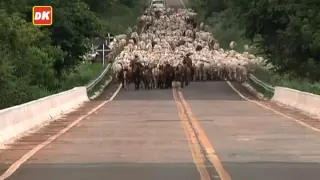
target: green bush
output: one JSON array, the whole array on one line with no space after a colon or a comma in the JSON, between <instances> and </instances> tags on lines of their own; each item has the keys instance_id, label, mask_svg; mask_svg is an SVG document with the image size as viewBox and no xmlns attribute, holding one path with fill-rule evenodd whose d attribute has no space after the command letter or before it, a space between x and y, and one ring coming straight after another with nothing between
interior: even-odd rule
<instances>
[{"instance_id":1,"label":"green bush","mask_svg":"<svg viewBox=\"0 0 320 180\"><path fill-rule=\"evenodd\" d=\"M104 25L104 31L109 32L113 34L117 34L124 33L128 27L136 25L137 21L136 21L138 16L142 13L145 2L145 0L140 0L135 3L133 7L129 7L123 4L115 4L112 9L105 13L100 15L102 22Z\"/></svg>"},{"instance_id":2,"label":"green bush","mask_svg":"<svg viewBox=\"0 0 320 180\"><path fill-rule=\"evenodd\" d=\"M257 53L268 60L268 62L275 66L271 71L263 67L254 67L254 74L260 79L273 85L283 86L313 93L319 93L320 73L320 32L318 25L320 22L320 17L318 11L320 4L315 1L308 0L306 1L275 1L257 0L253 1L243 0L189 0L189 6L196 10L198 14L198 20L203 21L210 25L214 36L219 42L221 47L228 49L230 41L234 40L237 44L236 51L243 52L245 43L254 47L249 52L257 54Z\"/></svg>"},{"instance_id":3,"label":"green bush","mask_svg":"<svg viewBox=\"0 0 320 180\"><path fill-rule=\"evenodd\" d=\"M99 75L103 69L101 63L87 64L82 64L82 56L90 50L89 41L92 37L103 36L110 31L115 34L124 32L127 27L134 24L137 16L141 14L145 0L136 0L132 1L122 0L118 1L112 0L57 0L48 2L30 0L26 1L0 1L0 86L0 109L23 103L56 93L70 89L76 86L83 86ZM54 13L55 20L52 26L44 27L36 27L31 22L30 8L35 5L50 5L54 6Z\"/></svg>"},{"instance_id":4,"label":"green bush","mask_svg":"<svg viewBox=\"0 0 320 180\"><path fill-rule=\"evenodd\" d=\"M74 87L86 85L87 84L96 77L98 77L100 74L104 69L104 68L101 63L94 63L90 64L82 64L77 67L74 71L66 75L66 78L65 76L60 90L58 91L70 89Z\"/></svg>"},{"instance_id":5,"label":"green bush","mask_svg":"<svg viewBox=\"0 0 320 180\"><path fill-rule=\"evenodd\" d=\"M224 28L222 23L217 23L213 28L213 32L212 32L215 36L215 37L219 42L221 47L225 49L230 49L229 45L231 41L233 41L237 42L237 46L236 46L235 50L239 52L243 52L244 50L244 45L249 43L250 42L242 37L243 30L239 30L239 28L235 27Z\"/></svg>"},{"instance_id":6,"label":"green bush","mask_svg":"<svg viewBox=\"0 0 320 180\"><path fill-rule=\"evenodd\" d=\"M290 75L288 74L280 75L277 73L262 67L256 66L252 66L253 70L254 70L252 74L264 82L273 86L279 86L286 87L316 94L320 94L320 83L318 82L311 82L310 80L306 79L302 79L294 78Z\"/></svg>"}]
</instances>

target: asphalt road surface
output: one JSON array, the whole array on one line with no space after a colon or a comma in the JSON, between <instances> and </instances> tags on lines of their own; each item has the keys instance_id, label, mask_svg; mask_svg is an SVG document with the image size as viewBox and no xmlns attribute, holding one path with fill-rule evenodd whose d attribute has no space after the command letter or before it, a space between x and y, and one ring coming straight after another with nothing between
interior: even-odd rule
<instances>
[{"instance_id":1,"label":"asphalt road surface","mask_svg":"<svg viewBox=\"0 0 320 180\"><path fill-rule=\"evenodd\" d=\"M212 179L261 180L300 180L305 179L318 180L320 176L320 154L319 150L320 144L319 134L277 114L240 98L230 87L227 82L193 82L187 88L175 90L130 90L126 91L121 90L114 100L106 104L65 133L38 151L16 170L8 179L13 180L105 180L123 180L127 179L138 180L175 180L180 179L189 180ZM10 148L0 153L1 173L5 172L12 164L33 148L38 145L105 100L110 98L112 94L118 87L114 83L98 100L90 102L75 112L51 124L37 132L21 139ZM243 87L237 84L232 85L247 96L251 96Z\"/></svg>"},{"instance_id":2,"label":"asphalt road surface","mask_svg":"<svg viewBox=\"0 0 320 180\"><path fill-rule=\"evenodd\" d=\"M210 179L235 180L320 180L320 138L318 133L266 108L272 108L298 120L319 128L320 123L294 111L271 103L257 100L245 89L241 85L220 81L218 82L193 82L185 89L127 91L121 90L112 102L106 102L118 88L118 84L112 84L97 100L89 102L82 107L34 133L24 137L4 150L0 151L0 173L8 175L10 180L163 180L206 180ZM234 91L232 87L250 99L260 103L263 107L243 99ZM178 6L181 1L177 0L168 0L167 5L172 6ZM82 120L69 129L68 126L78 119ZM55 139L51 139L56 133L61 133Z\"/></svg>"}]
</instances>

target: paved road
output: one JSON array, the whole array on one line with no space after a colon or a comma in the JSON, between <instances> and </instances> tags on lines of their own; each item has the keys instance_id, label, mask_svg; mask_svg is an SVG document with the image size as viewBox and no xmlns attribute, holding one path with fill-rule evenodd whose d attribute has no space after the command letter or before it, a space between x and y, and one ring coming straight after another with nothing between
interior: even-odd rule
<instances>
[{"instance_id":1,"label":"paved road","mask_svg":"<svg viewBox=\"0 0 320 180\"><path fill-rule=\"evenodd\" d=\"M320 179L320 150L320 135L313 131L305 128L295 122L242 99L230 88L226 82L204 82L200 83L194 83L189 87L182 90L183 95L192 110L194 115L203 129L216 151L225 169L231 176L235 180L285 180ZM243 92L247 92L241 85L234 84L239 91Z\"/></svg>"},{"instance_id":2,"label":"paved road","mask_svg":"<svg viewBox=\"0 0 320 180\"><path fill-rule=\"evenodd\" d=\"M167 5L168 7L179 8L185 8L185 2L188 0L166 0Z\"/></svg>"},{"instance_id":3,"label":"paved road","mask_svg":"<svg viewBox=\"0 0 320 180\"><path fill-rule=\"evenodd\" d=\"M96 111L86 117L72 128L41 149L34 149L76 120L86 114L112 96L118 87L115 83L109 87L99 99L88 103L83 107L51 124L37 132L21 139L6 150L0 151L0 174L10 169L14 173L7 179L12 180L123 180L175 180L179 179L188 180L227 179L240 180L299 180L303 179L318 180L320 176L320 141L319 134L273 112L240 98L226 82L193 82L190 86L180 90L122 91L111 102L104 104ZM315 126L320 126L318 122L297 113L292 110L277 106L269 102L259 102L268 107L272 107L300 120ZM239 84L232 84L236 89L251 99L255 98ZM20 166L12 163L23 162L21 158L29 152L36 153ZM166 4L173 6L179 6L179 0L171 0Z\"/></svg>"},{"instance_id":4,"label":"paved road","mask_svg":"<svg viewBox=\"0 0 320 180\"><path fill-rule=\"evenodd\" d=\"M39 151L18 169L9 179L14 180L54 180L58 179L73 180L101 179L116 180L129 179L138 180L179 179L192 180L205 179L229 179L221 176L230 175L230 179L241 180L283 180L320 179L320 164L320 139L318 134L301 126L294 122L242 99L232 90L226 82L193 82L189 87L179 90L125 91L121 91L114 100L104 105L97 111L82 121L76 126ZM118 88L113 84L102 96L99 100L91 102L77 111L55 122L36 133L20 140L9 149L0 153L0 167L2 173L14 162L31 149L55 133L80 116L110 97L112 93ZM245 94L250 95L242 86L234 84L236 88Z\"/></svg>"}]
</instances>

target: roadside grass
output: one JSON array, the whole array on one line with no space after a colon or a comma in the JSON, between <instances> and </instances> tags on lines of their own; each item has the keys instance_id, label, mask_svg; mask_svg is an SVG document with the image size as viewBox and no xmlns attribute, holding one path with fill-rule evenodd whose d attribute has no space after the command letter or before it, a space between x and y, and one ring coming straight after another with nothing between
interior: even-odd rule
<instances>
[{"instance_id":1,"label":"roadside grass","mask_svg":"<svg viewBox=\"0 0 320 180\"><path fill-rule=\"evenodd\" d=\"M62 90L65 90L70 89L74 87L81 86L83 86L87 84L92 80L99 76L101 72L102 72L104 68L101 63L100 63L96 62L98 63L86 64L81 64L75 69L77 70L73 72L68 75L62 83Z\"/></svg>"},{"instance_id":2,"label":"roadside grass","mask_svg":"<svg viewBox=\"0 0 320 180\"><path fill-rule=\"evenodd\" d=\"M71 89L78 86L83 86L90 82L93 79L99 75L103 69L101 64L96 63L92 64L82 64L77 67L75 71L63 76L60 80L56 79L52 84L54 84L56 88L50 90L45 87L38 85L34 85L30 86L29 84L25 83L23 79L10 84L8 88L11 91L4 91L7 89L0 89L2 96L0 96L0 109L3 109L28 102L54 94ZM12 98L6 98L10 96Z\"/></svg>"},{"instance_id":3,"label":"roadside grass","mask_svg":"<svg viewBox=\"0 0 320 180\"><path fill-rule=\"evenodd\" d=\"M97 93L99 93L99 91L101 91L103 87L108 80L111 80L112 74L113 76L112 65L114 61L114 59L110 60L111 59L107 60L107 64L106 62L104 69L105 68L110 64L111 66L105 75L93 88L88 91L87 92L88 97L91 97ZM120 52L124 49L117 48L115 52L115 54L116 56L120 54ZM112 82L109 82L109 84L111 83L115 80L113 79L112 78ZM108 85L105 87L104 87L105 89ZM102 71L104 70L103 68ZM99 74L100 76L100 73Z\"/></svg>"},{"instance_id":4,"label":"roadside grass","mask_svg":"<svg viewBox=\"0 0 320 180\"><path fill-rule=\"evenodd\" d=\"M257 66L252 66L253 71L252 74L259 79L264 82L270 85L275 87L276 86L287 87L289 88L307 92L315 94L320 94L320 82L311 82L310 80L304 79L300 79L294 78L287 74L283 75L279 75L278 73L275 73L263 67ZM254 83L250 84L253 85Z\"/></svg>"},{"instance_id":5,"label":"roadside grass","mask_svg":"<svg viewBox=\"0 0 320 180\"><path fill-rule=\"evenodd\" d=\"M248 80L248 84L258 92L262 94L264 97L269 99L272 98L274 93L269 91L257 84L253 81L250 79Z\"/></svg>"},{"instance_id":6,"label":"roadside grass","mask_svg":"<svg viewBox=\"0 0 320 180\"><path fill-rule=\"evenodd\" d=\"M105 75L91 90L87 91L88 97L91 97L97 93L99 93L99 91L101 91L103 87L108 80L111 80L111 76L112 74L111 67L110 69ZM109 82L109 84L111 83L113 82Z\"/></svg>"}]
</instances>

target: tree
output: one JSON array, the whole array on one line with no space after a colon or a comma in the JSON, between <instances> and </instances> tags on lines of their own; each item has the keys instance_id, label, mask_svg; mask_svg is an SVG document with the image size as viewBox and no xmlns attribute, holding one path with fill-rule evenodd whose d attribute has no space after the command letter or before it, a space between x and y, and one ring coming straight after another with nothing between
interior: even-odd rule
<instances>
[{"instance_id":1,"label":"tree","mask_svg":"<svg viewBox=\"0 0 320 180\"><path fill-rule=\"evenodd\" d=\"M89 51L88 41L86 39L101 35L101 29L102 27L99 20L92 11L91 12L87 4L79 0L71 0L67 1L61 0L55 0L57 1L52 1L51 5L55 7L53 11L54 15L54 21L53 25L48 28L51 33L52 44L56 46L60 46L65 53L65 57L63 59L55 61L55 69L60 75L63 69L69 70L72 69L78 65L80 61L82 56Z\"/></svg>"},{"instance_id":2,"label":"tree","mask_svg":"<svg viewBox=\"0 0 320 180\"><path fill-rule=\"evenodd\" d=\"M38 28L27 22L18 15L16 14L8 14L5 10L0 10L0 50L1 59L0 64L0 73L1 77L0 79L1 87L0 93L3 99L0 104L0 108L6 105L13 105L28 101L40 96L47 92L41 90L44 89L51 90L57 88L58 81L55 77L55 72L53 68L53 63L58 59L62 57L63 53L58 46L52 46L50 43L50 38ZM14 97L9 100L7 97Z\"/></svg>"},{"instance_id":3,"label":"tree","mask_svg":"<svg viewBox=\"0 0 320 180\"><path fill-rule=\"evenodd\" d=\"M84 0L84 2L88 4L88 5L92 11L97 13L102 14L106 11L108 11L112 6L118 2L118 0Z\"/></svg>"},{"instance_id":4,"label":"tree","mask_svg":"<svg viewBox=\"0 0 320 180\"><path fill-rule=\"evenodd\" d=\"M39 1L33 0L24 0L19 2L12 0L0 3L10 10L10 13L16 13L30 22L32 19L30 11L34 5L50 5L53 7L54 21L53 25L49 27L42 27L40 28L42 32L47 34L53 46L59 46L65 54L63 58L57 59L54 63L54 67L57 73L61 76L64 70L73 70L79 63L83 55L89 51L89 48L87 39L101 35L102 25L95 13L91 11L88 5L84 2L80 0L68 0L70 1L60 0L51 1L43 0ZM113 2L113 0L107 0L104 2ZM95 1L91 0L89 1L92 3ZM20 12L14 12L18 10Z\"/></svg>"},{"instance_id":5,"label":"tree","mask_svg":"<svg viewBox=\"0 0 320 180\"><path fill-rule=\"evenodd\" d=\"M264 53L268 56L268 60L275 65L275 71L282 73L288 72L294 76L306 78L313 80L320 80L320 72L315 70L320 67L318 59L320 56L320 41L319 37L320 31L317 26L320 21L320 16L316 9L320 8L320 3L316 1L284 1L281 3L277 1L256 0L251 3L244 5L239 4L239 12L245 15L241 17L245 19L246 37L253 39L258 36L262 37L261 41L256 42L262 49Z\"/></svg>"},{"instance_id":6,"label":"tree","mask_svg":"<svg viewBox=\"0 0 320 180\"><path fill-rule=\"evenodd\" d=\"M320 32L319 28L320 18L318 11L320 7L320 2L312 0L303 1L299 0L294 1L290 0L277 1L279 0L191 0L192 5L200 12L204 14L204 18L210 19L214 26L220 25L224 32L228 32L228 29L237 27L239 32L243 27L244 31L243 36L251 40L261 51L267 58L269 63L274 65L274 71L281 73L287 73L300 78L307 78L313 81L320 80L320 49Z\"/></svg>"},{"instance_id":7,"label":"tree","mask_svg":"<svg viewBox=\"0 0 320 180\"><path fill-rule=\"evenodd\" d=\"M121 30L127 28L128 24L133 22L132 17L136 17L137 13L128 7L132 5L131 1L105 0L100 1L94 0L56 0L52 1L48 0L0 0L0 82L1 86L0 91L0 109L6 107L23 103L45 96L62 91L77 85L83 85L88 82L79 75L82 73L72 71L79 69L79 64L82 60L83 55L89 51L91 38L106 34L106 30L111 31L106 24L119 26ZM35 5L51 5L53 8L53 25L48 27L37 27L32 24L32 7ZM122 10L111 11L113 6L122 6ZM134 10L138 11L136 2L141 0L134 0ZM107 18L105 16L107 12L111 12ZM70 85L70 81L75 82Z\"/></svg>"}]
</instances>

